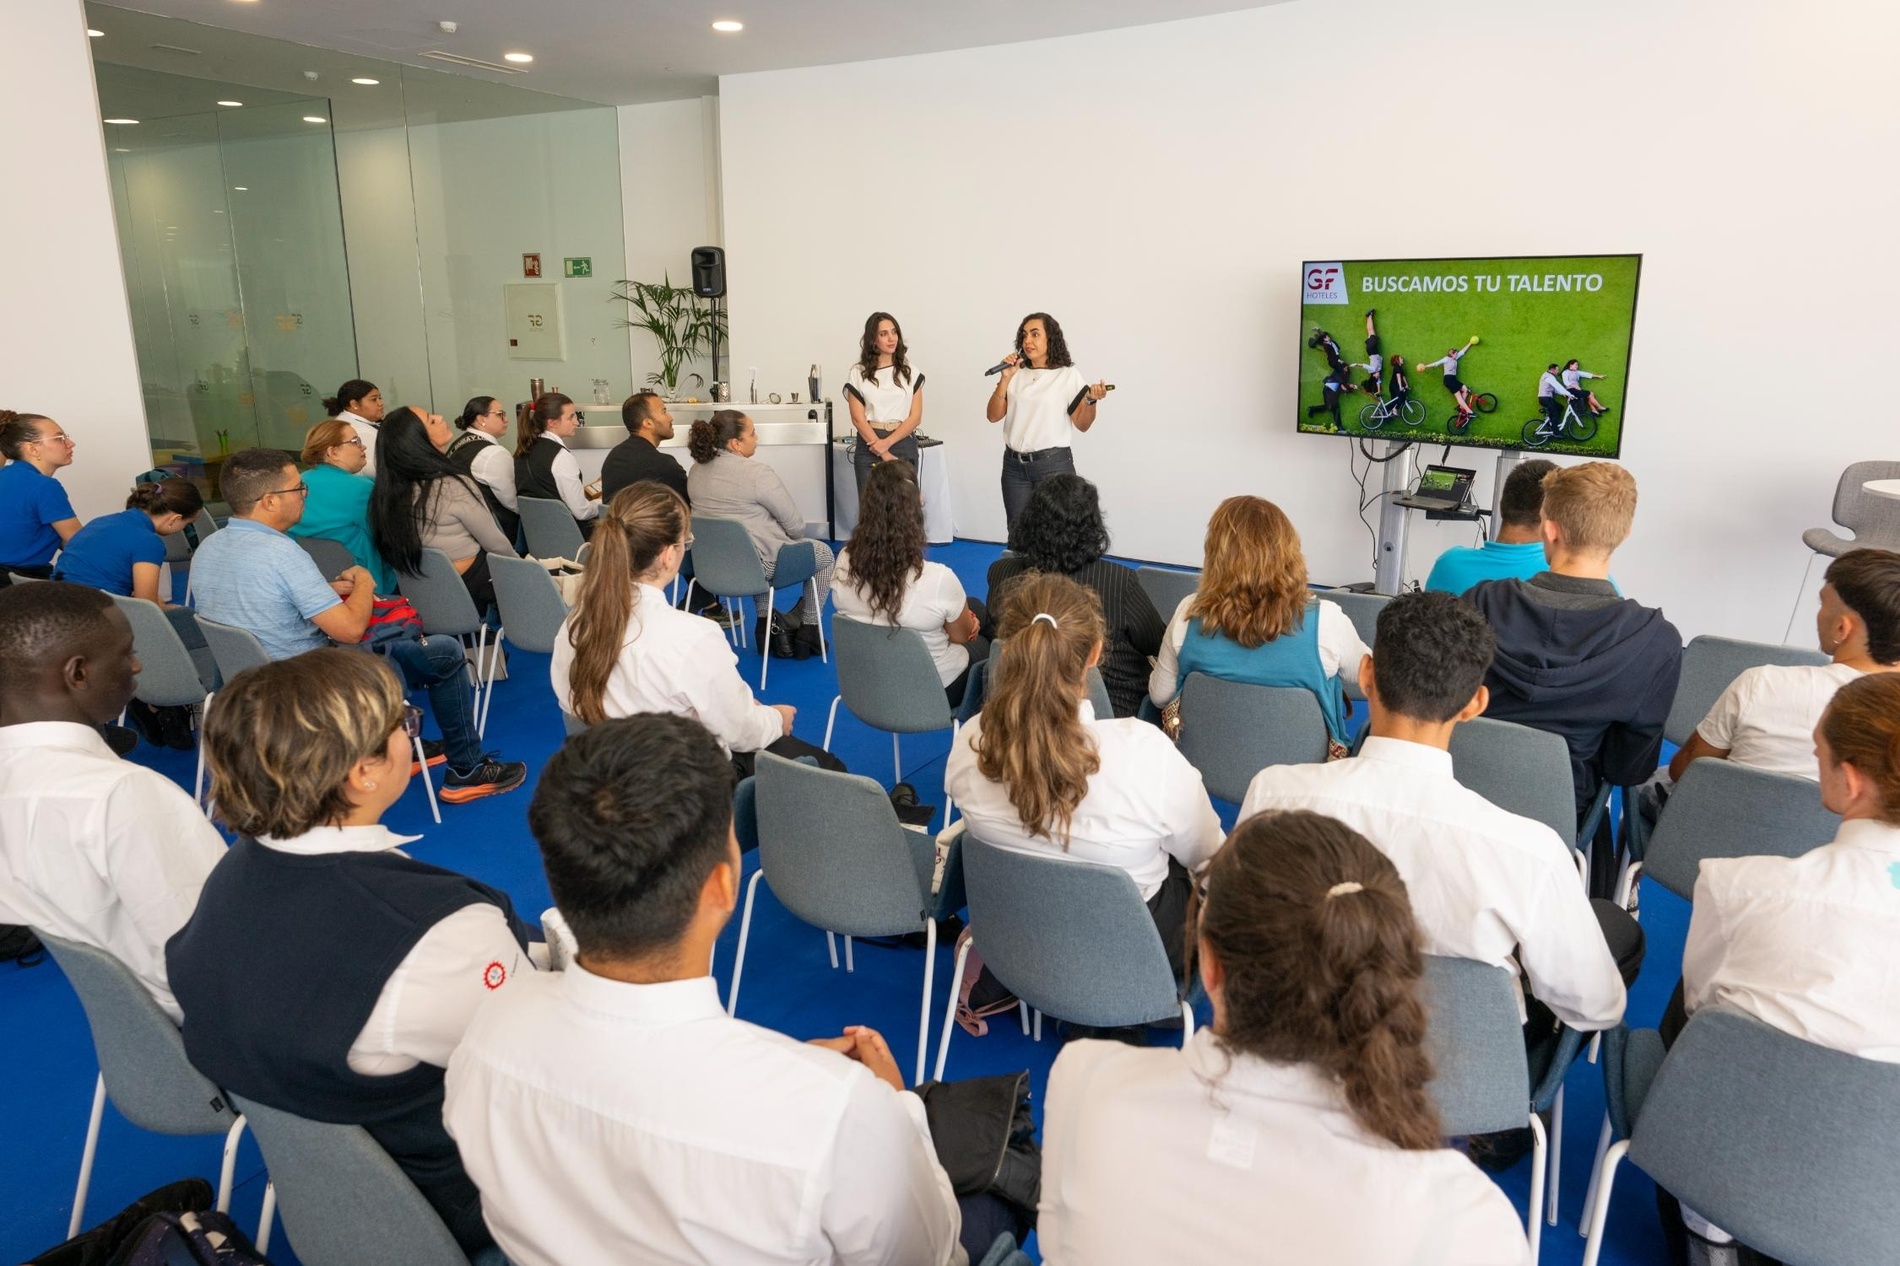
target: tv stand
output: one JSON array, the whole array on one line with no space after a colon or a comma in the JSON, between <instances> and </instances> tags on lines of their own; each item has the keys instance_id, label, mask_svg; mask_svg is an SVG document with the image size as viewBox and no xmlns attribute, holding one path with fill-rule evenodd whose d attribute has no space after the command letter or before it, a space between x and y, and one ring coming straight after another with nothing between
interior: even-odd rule
<instances>
[{"instance_id":1,"label":"tv stand","mask_svg":"<svg viewBox=\"0 0 1900 1266\"><path fill-rule=\"evenodd\" d=\"M1375 574L1373 581L1346 585L1347 590L1398 595L1404 582L1410 508L1394 504L1394 499L1410 492L1414 482L1412 448L1403 441L1383 440L1385 457ZM1425 511L1428 520L1476 522L1488 515L1491 519L1488 536L1494 540L1501 527L1501 496L1504 483L1525 454L1519 450L1504 450L1497 455L1493 491L1494 507L1488 511L1475 507L1453 511Z\"/></svg>"}]
</instances>

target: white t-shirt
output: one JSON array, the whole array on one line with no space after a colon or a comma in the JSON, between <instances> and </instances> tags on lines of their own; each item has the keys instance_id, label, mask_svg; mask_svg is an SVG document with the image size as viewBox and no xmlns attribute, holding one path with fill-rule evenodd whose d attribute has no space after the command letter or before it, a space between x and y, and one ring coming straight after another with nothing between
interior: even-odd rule
<instances>
[{"instance_id":1,"label":"white t-shirt","mask_svg":"<svg viewBox=\"0 0 1900 1266\"><path fill-rule=\"evenodd\" d=\"M1798 775L1816 781L1820 778L1812 733L1837 690L1862 675L1858 670L1838 663L1821 666L1761 665L1745 671L1731 683L1696 729L1709 745L1728 752L1728 759L1755 768Z\"/></svg>"},{"instance_id":2,"label":"white t-shirt","mask_svg":"<svg viewBox=\"0 0 1900 1266\"><path fill-rule=\"evenodd\" d=\"M952 569L940 563L925 561L921 573L906 590L895 627L916 630L921 636L943 684L948 685L968 667L969 659L968 647L950 642L945 625L962 617L968 606L967 594ZM866 594L860 591L851 572L851 552L848 546L838 561L831 593L839 615L864 623L890 627L891 621L881 612L873 614Z\"/></svg>"},{"instance_id":3,"label":"white t-shirt","mask_svg":"<svg viewBox=\"0 0 1900 1266\"><path fill-rule=\"evenodd\" d=\"M1073 433L1070 405L1090 384L1079 370L1069 367L1043 369L1023 368L1012 377L1006 390L1006 411L1002 420L1007 448L1019 452L1032 452L1070 445Z\"/></svg>"},{"instance_id":4,"label":"white t-shirt","mask_svg":"<svg viewBox=\"0 0 1900 1266\"><path fill-rule=\"evenodd\" d=\"M912 406L913 396L924 387L924 375L911 365L911 374L907 382L900 383L895 380L895 367L882 367L867 379L859 365L853 365L846 375L846 385L858 393L861 398L866 420L878 429L887 429L907 420Z\"/></svg>"}]
</instances>

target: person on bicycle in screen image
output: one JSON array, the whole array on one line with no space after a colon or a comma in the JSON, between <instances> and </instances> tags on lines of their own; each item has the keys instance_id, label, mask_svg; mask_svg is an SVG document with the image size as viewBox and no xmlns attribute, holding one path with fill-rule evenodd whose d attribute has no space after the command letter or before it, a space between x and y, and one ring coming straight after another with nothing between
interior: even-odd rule
<instances>
[{"instance_id":1,"label":"person on bicycle in screen image","mask_svg":"<svg viewBox=\"0 0 1900 1266\"><path fill-rule=\"evenodd\" d=\"M1552 362L1540 377L1537 386L1537 396L1540 408L1544 414L1547 426L1553 434L1561 436L1563 429L1563 415L1565 407L1573 398L1562 382L1557 364Z\"/></svg>"},{"instance_id":2,"label":"person on bicycle in screen image","mask_svg":"<svg viewBox=\"0 0 1900 1266\"><path fill-rule=\"evenodd\" d=\"M1322 350L1332 371L1338 373L1346 368L1341 350L1335 339L1326 331L1316 327L1306 343L1308 347Z\"/></svg>"},{"instance_id":3,"label":"person on bicycle in screen image","mask_svg":"<svg viewBox=\"0 0 1900 1266\"><path fill-rule=\"evenodd\" d=\"M1409 397L1409 379L1405 372L1405 364L1403 356L1395 355L1391 359L1391 364L1387 379L1387 384L1391 392L1390 403L1394 409L1400 409Z\"/></svg>"},{"instance_id":4,"label":"person on bicycle in screen image","mask_svg":"<svg viewBox=\"0 0 1900 1266\"><path fill-rule=\"evenodd\" d=\"M1573 358L1565 362L1561 377L1566 391L1579 405L1587 407L1593 415L1600 416L1609 410L1601 404L1593 392L1582 387L1582 379L1604 379L1603 375L1580 370L1579 359Z\"/></svg>"},{"instance_id":5,"label":"person on bicycle in screen image","mask_svg":"<svg viewBox=\"0 0 1900 1266\"><path fill-rule=\"evenodd\" d=\"M1309 406L1306 411L1309 418L1325 412L1331 412L1336 429L1344 429L1339 401L1341 393L1358 391L1357 387L1351 382L1347 369L1342 366L1330 371L1322 381L1323 403Z\"/></svg>"},{"instance_id":6,"label":"person on bicycle in screen image","mask_svg":"<svg viewBox=\"0 0 1900 1266\"><path fill-rule=\"evenodd\" d=\"M1471 391L1459 376L1460 361L1479 340L1474 334L1465 347L1448 349L1446 356L1439 360L1414 366L1422 371L1442 366L1444 387L1454 398L1457 408L1457 415L1452 424L1453 429L1462 431L1469 423L1474 407Z\"/></svg>"},{"instance_id":7,"label":"person on bicycle in screen image","mask_svg":"<svg viewBox=\"0 0 1900 1266\"><path fill-rule=\"evenodd\" d=\"M1368 375L1361 388L1377 400L1382 394L1383 360L1380 341L1374 324L1375 310L1368 309L1365 316L1366 334L1365 342L1367 362L1351 364L1351 368L1365 369Z\"/></svg>"}]
</instances>

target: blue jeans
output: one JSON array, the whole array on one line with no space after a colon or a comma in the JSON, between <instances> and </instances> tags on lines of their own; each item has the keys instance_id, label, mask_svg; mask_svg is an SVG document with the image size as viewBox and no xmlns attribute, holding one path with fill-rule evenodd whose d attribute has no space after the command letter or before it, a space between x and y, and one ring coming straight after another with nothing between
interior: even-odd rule
<instances>
[{"instance_id":1,"label":"blue jeans","mask_svg":"<svg viewBox=\"0 0 1900 1266\"><path fill-rule=\"evenodd\" d=\"M387 657L400 672L408 689L425 688L441 732L450 773L467 775L479 766L483 759L467 674L467 657L458 638L438 635L418 640L403 640L389 644Z\"/></svg>"}]
</instances>

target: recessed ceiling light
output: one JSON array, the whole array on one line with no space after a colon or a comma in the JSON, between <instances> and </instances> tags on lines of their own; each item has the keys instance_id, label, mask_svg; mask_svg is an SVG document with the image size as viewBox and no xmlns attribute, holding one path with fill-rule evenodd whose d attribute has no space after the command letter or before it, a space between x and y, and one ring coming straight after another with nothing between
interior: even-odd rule
<instances>
[{"instance_id":1,"label":"recessed ceiling light","mask_svg":"<svg viewBox=\"0 0 1900 1266\"><path fill-rule=\"evenodd\" d=\"M314 124L323 124L328 122L327 118L320 116L302 116L304 122Z\"/></svg>"},{"instance_id":2,"label":"recessed ceiling light","mask_svg":"<svg viewBox=\"0 0 1900 1266\"><path fill-rule=\"evenodd\" d=\"M367 86L374 86L378 85L380 81L378 79L366 77L358 77L351 80L352 84Z\"/></svg>"},{"instance_id":3,"label":"recessed ceiling light","mask_svg":"<svg viewBox=\"0 0 1900 1266\"><path fill-rule=\"evenodd\" d=\"M243 105L242 101L230 100L221 100L216 102L217 106L231 108L237 108Z\"/></svg>"},{"instance_id":4,"label":"recessed ceiling light","mask_svg":"<svg viewBox=\"0 0 1900 1266\"><path fill-rule=\"evenodd\" d=\"M739 20L717 20L712 23L712 30L723 33L736 33L744 30L744 24Z\"/></svg>"},{"instance_id":5,"label":"recessed ceiling light","mask_svg":"<svg viewBox=\"0 0 1900 1266\"><path fill-rule=\"evenodd\" d=\"M509 52L504 54L504 60L512 63L523 64L531 63L534 59L533 55L522 52Z\"/></svg>"},{"instance_id":6,"label":"recessed ceiling light","mask_svg":"<svg viewBox=\"0 0 1900 1266\"><path fill-rule=\"evenodd\" d=\"M87 33L88 37L93 38L102 38L105 32L95 29L88 28Z\"/></svg>"},{"instance_id":7,"label":"recessed ceiling light","mask_svg":"<svg viewBox=\"0 0 1900 1266\"><path fill-rule=\"evenodd\" d=\"M233 189L240 192L244 191L248 191L248 187L240 186L234 186Z\"/></svg>"},{"instance_id":8,"label":"recessed ceiling light","mask_svg":"<svg viewBox=\"0 0 1900 1266\"><path fill-rule=\"evenodd\" d=\"M137 125L140 121L136 119L125 118L109 118L102 121L109 125Z\"/></svg>"},{"instance_id":9,"label":"recessed ceiling light","mask_svg":"<svg viewBox=\"0 0 1900 1266\"><path fill-rule=\"evenodd\" d=\"M120 147L114 147L112 152L121 153L126 153L131 152L128 148Z\"/></svg>"}]
</instances>

